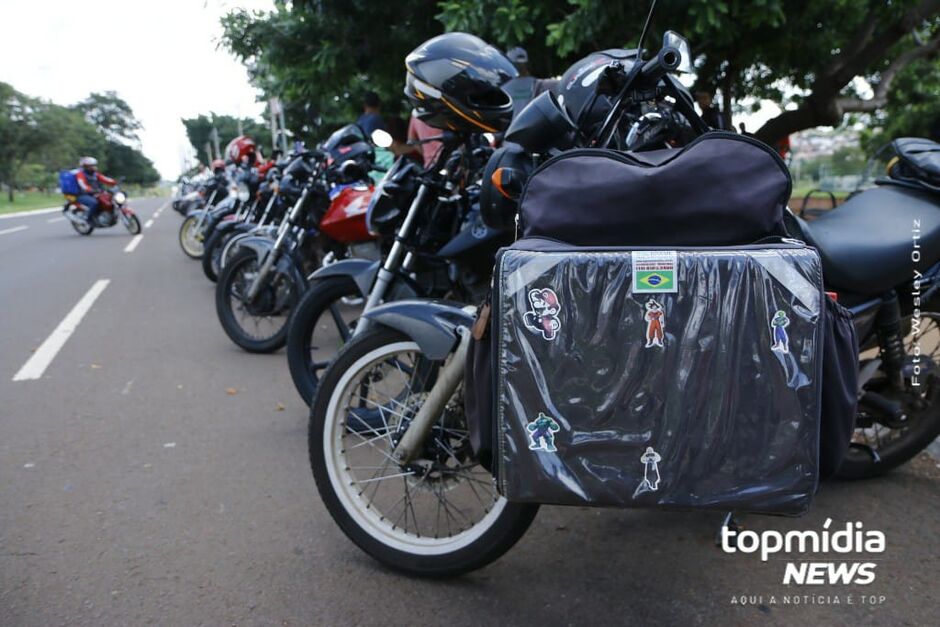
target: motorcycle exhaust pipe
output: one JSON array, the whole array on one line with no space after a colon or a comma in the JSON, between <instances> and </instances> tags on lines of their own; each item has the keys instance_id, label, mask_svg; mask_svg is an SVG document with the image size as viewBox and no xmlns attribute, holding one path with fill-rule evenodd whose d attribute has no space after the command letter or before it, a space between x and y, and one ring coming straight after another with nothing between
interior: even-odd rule
<instances>
[{"instance_id":1,"label":"motorcycle exhaust pipe","mask_svg":"<svg viewBox=\"0 0 940 627\"><path fill-rule=\"evenodd\" d=\"M430 430L463 379L471 334L467 327L458 327L457 331L460 335L460 341L450 360L438 373L438 378L418 412L393 452L393 456L399 464L406 464L412 461L421 448Z\"/></svg>"},{"instance_id":2,"label":"motorcycle exhaust pipe","mask_svg":"<svg viewBox=\"0 0 940 627\"><path fill-rule=\"evenodd\" d=\"M81 216L72 211L68 210L64 210L63 212L65 216L68 220L74 224L85 225L85 222Z\"/></svg>"}]
</instances>

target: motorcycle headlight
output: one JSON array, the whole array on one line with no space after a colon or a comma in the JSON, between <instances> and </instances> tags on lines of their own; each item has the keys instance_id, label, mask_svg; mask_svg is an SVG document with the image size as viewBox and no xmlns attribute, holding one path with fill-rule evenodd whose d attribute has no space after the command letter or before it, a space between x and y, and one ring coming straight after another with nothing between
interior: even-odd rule
<instances>
[{"instance_id":1,"label":"motorcycle headlight","mask_svg":"<svg viewBox=\"0 0 940 627\"><path fill-rule=\"evenodd\" d=\"M124 204L126 201L126 197L125 193L121 192L118 192L114 194L113 199L117 204Z\"/></svg>"}]
</instances>

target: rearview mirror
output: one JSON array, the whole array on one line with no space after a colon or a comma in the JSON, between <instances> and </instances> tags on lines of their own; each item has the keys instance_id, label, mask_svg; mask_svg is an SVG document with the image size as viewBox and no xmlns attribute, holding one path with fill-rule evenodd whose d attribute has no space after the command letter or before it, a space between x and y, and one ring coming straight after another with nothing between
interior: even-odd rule
<instances>
[{"instance_id":1,"label":"rearview mirror","mask_svg":"<svg viewBox=\"0 0 940 627\"><path fill-rule=\"evenodd\" d=\"M376 129L371 134L372 142L377 146L383 148L387 148L392 145L393 139L391 135L387 131L380 129Z\"/></svg>"},{"instance_id":2,"label":"rearview mirror","mask_svg":"<svg viewBox=\"0 0 940 627\"><path fill-rule=\"evenodd\" d=\"M676 71L682 73L690 73L694 71L692 60L691 48L687 40L677 33L671 30L664 33L663 44L664 48L668 46L677 49L682 57Z\"/></svg>"}]
</instances>

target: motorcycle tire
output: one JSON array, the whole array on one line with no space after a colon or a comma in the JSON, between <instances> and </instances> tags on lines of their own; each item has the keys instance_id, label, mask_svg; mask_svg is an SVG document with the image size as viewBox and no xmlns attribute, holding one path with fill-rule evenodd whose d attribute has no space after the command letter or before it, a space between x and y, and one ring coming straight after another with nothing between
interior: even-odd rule
<instances>
[{"instance_id":1,"label":"motorcycle tire","mask_svg":"<svg viewBox=\"0 0 940 627\"><path fill-rule=\"evenodd\" d=\"M129 233L133 235L137 235L141 233L142 228L140 222L138 218L135 214L131 214L130 216L125 218L124 224Z\"/></svg>"},{"instance_id":2,"label":"motorcycle tire","mask_svg":"<svg viewBox=\"0 0 940 627\"><path fill-rule=\"evenodd\" d=\"M352 278L344 276L334 276L313 282L307 289L292 313L288 328L287 345L287 355L290 372L296 389L308 406L312 403L322 371L327 367L343 344L348 340L352 329L343 319L338 307L347 307L342 300L361 297L361 291ZM338 336L336 350L331 352L327 348L320 361L314 362L313 354L315 337L323 336L321 340L328 341L326 325L320 323L325 314L331 315ZM317 339L317 344L324 343ZM361 315L362 307L358 307ZM346 328L340 326L341 321Z\"/></svg>"},{"instance_id":3,"label":"motorcycle tire","mask_svg":"<svg viewBox=\"0 0 940 627\"><path fill-rule=\"evenodd\" d=\"M239 322L232 304L232 300L241 300L237 292L241 289L247 289L247 285L242 285L245 273L252 270L257 271L259 262L254 251L247 250L239 253L232 258L220 275L216 287L216 308L218 317L224 331L234 343L248 352L255 353L271 353L281 348L286 344L288 329L289 313L298 298L299 287L293 284L288 287L291 291L289 297L292 301L284 318L283 324L273 333L260 337L252 337ZM277 275L273 270L267 281L273 281L279 276L289 281L284 275ZM276 289L266 286L263 290Z\"/></svg>"},{"instance_id":4,"label":"motorcycle tire","mask_svg":"<svg viewBox=\"0 0 940 627\"><path fill-rule=\"evenodd\" d=\"M194 215L190 215L185 218L181 224L178 237L180 245L184 253L189 257L193 259L201 259L203 253L204 245L200 234L195 232L198 226L199 221L199 217Z\"/></svg>"},{"instance_id":5,"label":"motorcycle tire","mask_svg":"<svg viewBox=\"0 0 940 627\"><path fill-rule=\"evenodd\" d=\"M229 231L224 232L216 229L205 242L204 249L201 261L203 271L206 277L212 282L217 282L219 273L221 269L221 256L225 245L233 234Z\"/></svg>"},{"instance_id":6,"label":"motorcycle tire","mask_svg":"<svg viewBox=\"0 0 940 627\"><path fill-rule=\"evenodd\" d=\"M494 478L473 461L467 441L459 441L459 447L449 448L463 423L450 421L451 431L444 424L445 411L433 439L424 445L430 450L437 446L433 441L448 440L443 446L461 464L454 468L439 468L437 477L404 468L392 465L382 477L369 466L357 466L355 458L362 451L388 461L393 439L373 428L353 427L349 417L359 417L354 411L367 412L374 418L375 410L344 407L345 399L360 395L371 385L385 386L389 379L374 375L375 368L394 367L401 363L398 355L412 355L421 360L419 347L405 335L381 325L362 333L346 344L324 374L311 407L308 440L310 463L319 493L333 520L359 548L390 568L410 575L426 577L452 577L483 567L509 550L527 530L539 509L536 504L511 503L497 493ZM421 530L416 513L420 512L425 522L433 521L434 498L448 510L448 501L480 504L459 508L464 517L455 533L444 515L447 528L443 530L440 515L432 528ZM388 421L379 404L383 433L401 433L400 408L411 406L399 395L389 393ZM410 522L394 515L398 504L407 498L403 511L410 509L415 531L409 533ZM387 489L393 492L388 500L378 498L378 492ZM369 479L357 480L356 470L362 468ZM401 488L406 496L389 506ZM478 493L475 502L467 487ZM479 520L470 516L479 509ZM372 396L374 391L367 389L364 396ZM416 462L413 468L427 468ZM393 482L381 483L385 476ZM356 444L344 441L349 436ZM421 498L429 505L422 508ZM439 491L432 484L441 483Z\"/></svg>"},{"instance_id":7,"label":"motorcycle tire","mask_svg":"<svg viewBox=\"0 0 940 627\"><path fill-rule=\"evenodd\" d=\"M79 234L84 236L88 236L93 232L95 227L89 224L85 223L80 224L76 222L70 221L70 223L75 231Z\"/></svg>"},{"instance_id":8,"label":"motorcycle tire","mask_svg":"<svg viewBox=\"0 0 940 627\"><path fill-rule=\"evenodd\" d=\"M936 368L940 367L940 345L932 355L924 354L917 355L920 360L933 360L932 368L934 375L926 379L920 409L909 405L905 408L908 418L908 426L895 430L888 430L887 435L897 431L897 435L884 445L879 434L876 447L877 459L868 451L862 448L854 447L850 448L835 476L849 480L866 479L881 476L909 461L930 445L940 434L940 375L936 374ZM940 334L940 313L921 312L922 329L931 328L923 334ZM911 356L913 346L905 345L906 352ZM856 437L865 430L856 429ZM925 365L924 372L930 372ZM927 341L940 341L935 338Z\"/></svg>"}]
</instances>

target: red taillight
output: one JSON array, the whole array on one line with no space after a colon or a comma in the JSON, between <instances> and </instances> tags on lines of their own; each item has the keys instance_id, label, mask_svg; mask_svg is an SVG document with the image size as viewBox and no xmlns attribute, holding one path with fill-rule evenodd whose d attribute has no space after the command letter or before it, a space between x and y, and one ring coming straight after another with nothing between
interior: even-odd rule
<instances>
[{"instance_id":1,"label":"red taillight","mask_svg":"<svg viewBox=\"0 0 940 627\"><path fill-rule=\"evenodd\" d=\"M826 291L825 294L834 302L838 302L838 292Z\"/></svg>"}]
</instances>

